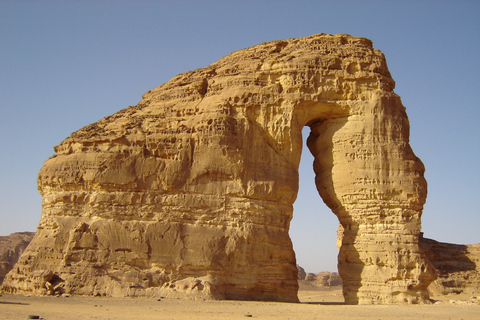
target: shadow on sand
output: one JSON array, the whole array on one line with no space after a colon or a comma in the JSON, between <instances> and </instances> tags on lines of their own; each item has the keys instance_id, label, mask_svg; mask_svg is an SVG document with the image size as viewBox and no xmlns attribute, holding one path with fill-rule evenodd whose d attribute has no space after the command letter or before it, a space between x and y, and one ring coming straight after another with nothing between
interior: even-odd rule
<instances>
[{"instance_id":1,"label":"shadow on sand","mask_svg":"<svg viewBox=\"0 0 480 320\"><path fill-rule=\"evenodd\" d=\"M302 302L302 304L306 304L319 305L333 305L338 306L345 305L345 303L343 302Z\"/></svg>"},{"instance_id":2,"label":"shadow on sand","mask_svg":"<svg viewBox=\"0 0 480 320\"><path fill-rule=\"evenodd\" d=\"M16 302L0 301L0 304L5 304L20 305L31 305L28 303Z\"/></svg>"}]
</instances>

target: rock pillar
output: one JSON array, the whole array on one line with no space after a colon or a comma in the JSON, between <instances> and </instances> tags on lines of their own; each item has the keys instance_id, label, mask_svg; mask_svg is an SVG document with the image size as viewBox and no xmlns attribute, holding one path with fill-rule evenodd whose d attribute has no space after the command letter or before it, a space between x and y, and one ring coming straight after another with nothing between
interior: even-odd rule
<instances>
[{"instance_id":1,"label":"rock pillar","mask_svg":"<svg viewBox=\"0 0 480 320\"><path fill-rule=\"evenodd\" d=\"M345 302L350 304L387 303L418 303L428 300L427 286L434 279L435 271L419 250L420 219L427 192L426 182L423 177L424 169L423 164L414 154L409 145L409 128L407 116L398 96L381 92L376 92L366 101L351 104L351 108L348 116L325 119L319 119L311 124L311 133L308 139L308 146L315 158L314 165L317 189L325 202L337 216L343 229L343 235L338 260L338 269L343 281Z\"/></svg>"}]
</instances>

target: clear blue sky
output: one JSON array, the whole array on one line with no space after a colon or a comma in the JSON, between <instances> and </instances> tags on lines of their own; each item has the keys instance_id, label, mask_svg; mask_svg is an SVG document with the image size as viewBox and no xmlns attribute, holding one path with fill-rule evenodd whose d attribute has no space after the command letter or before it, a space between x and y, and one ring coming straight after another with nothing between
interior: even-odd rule
<instances>
[{"instance_id":1,"label":"clear blue sky","mask_svg":"<svg viewBox=\"0 0 480 320\"><path fill-rule=\"evenodd\" d=\"M395 90L401 97L410 119L412 148L425 164L429 193L423 216L423 229L425 236L441 241L459 243L480 243L480 1L248 1L66 1L42 1L0 0L0 235L36 229L41 213L41 197L36 188L36 177L44 161L53 155L53 147L76 130L141 100L143 93L167 81L178 73L203 67L234 51L267 41L307 36L317 33L343 33L369 38L386 56L389 68L397 85ZM322 202L314 187L311 155L304 152L300 172L301 186L295 209L291 232L298 262L309 272L336 271L336 218Z\"/></svg>"}]
</instances>

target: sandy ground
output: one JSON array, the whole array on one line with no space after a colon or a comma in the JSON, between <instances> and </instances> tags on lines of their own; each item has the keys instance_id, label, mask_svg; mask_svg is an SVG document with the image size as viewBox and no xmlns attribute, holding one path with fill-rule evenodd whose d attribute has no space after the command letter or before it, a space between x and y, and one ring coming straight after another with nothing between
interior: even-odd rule
<instances>
[{"instance_id":1,"label":"sandy ground","mask_svg":"<svg viewBox=\"0 0 480 320\"><path fill-rule=\"evenodd\" d=\"M300 303L253 302L243 301L191 301L168 299L120 298L98 298L73 296L67 297L41 297L3 294L0 298L0 319L28 319L30 315L36 315L43 319L49 320L106 319L116 320L127 319L173 319L177 320L188 319L258 319L293 319L297 320L328 319L380 319L384 320L391 319L436 319L469 319L480 320L480 304L471 302L471 296L464 295L432 297L438 302L431 305L384 305L356 306L344 305L340 288L326 289L321 290L312 288L304 287L299 292Z\"/></svg>"}]
</instances>

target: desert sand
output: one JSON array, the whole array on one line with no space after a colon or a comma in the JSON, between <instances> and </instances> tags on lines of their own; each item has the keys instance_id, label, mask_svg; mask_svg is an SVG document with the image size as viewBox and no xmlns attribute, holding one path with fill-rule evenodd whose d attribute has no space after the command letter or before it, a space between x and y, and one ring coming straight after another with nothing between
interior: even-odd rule
<instances>
[{"instance_id":1,"label":"desert sand","mask_svg":"<svg viewBox=\"0 0 480 320\"><path fill-rule=\"evenodd\" d=\"M86 297L80 296L58 297L12 295L4 294L0 297L0 319L28 319L30 315L36 315L45 320L96 319L173 319L177 320L188 319L244 319L248 318L263 319L293 319L297 320L328 319L380 319L384 320L389 319L471 319L480 320L480 304L472 302L471 295L455 295L432 297L436 303L429 305L362 305L358 306L344 305L340 287L321 289L317 289L313 287L303 286L299 292L300 303L263 302L241 301L210 301L166 299Z\"/></svg>"}]
</instances>

